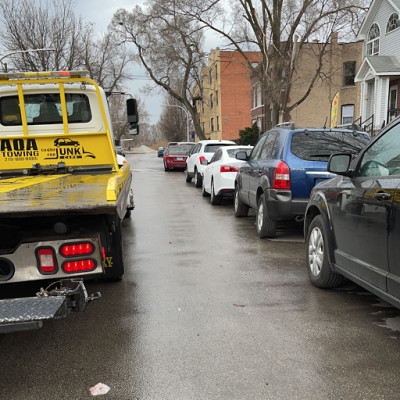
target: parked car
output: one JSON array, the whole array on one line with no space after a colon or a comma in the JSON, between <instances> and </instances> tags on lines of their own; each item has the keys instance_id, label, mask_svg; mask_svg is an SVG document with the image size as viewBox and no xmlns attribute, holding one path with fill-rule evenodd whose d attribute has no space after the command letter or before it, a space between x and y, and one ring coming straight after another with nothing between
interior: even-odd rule
<instances>
[{"instance_id":1,"label":"parked car","mask_svg":"<svg viewBox=\"0 0 400 400\"><path fill-rule=\"evenodd\" d=\"M235 181L234 208L236 218L247 216L249 207L256 210L256 229L259 237L276 237L277 221L292 220L302 221L310 194L311 189L318 183L334 176L326 170L328 160L331 154L340 151L347 151L353 155L357 154L370 142L370 137L364 132L340 129L296 129L293 124L287 127L278 126L263 134L253 149L250 157L244 152L238 152L236 157L246 161L240 168Z\"/></svg>"},{"instance_id":2,"label":"parked car","mask_svg":"<svg viewBox=\"0 0 400 400\"><path fill-rule=\"evenodd\" d=\"M171 169L186 169L186 161L188 157L190 150L190 146L184 146L176 145L168 147L165 151L164 158L164 167L165 171L169 171Z\"/></svg>"},{"instance_id":3,"label":"parked car","mask_svg":"<svg viewBox=\"0 0 400 400\"><path fill-rule=\"evenodd\" d=\"M157 156L159 157L163 157L164 153L165 147L159 147L157 151Z\"/></svg>"},{"instance_id":4,"label":"parked car","mask_svg":"<svg viewBox=\"0 0 400 400\"><path fill-rule=\"evenodd\" d=\"M203 174L208 162L211 158L217 149L224 146L234 146L237 144L235 142L226 140L203 140L196 143L196 146L192 150L190 156L186 162L186 172L185 176L186 182L190 183L194 177L195 186L199 189L202 185Z\"/></svg>"},{"instance_id":5,"label":"parked car","mask_svg":"<svg viewBox=\"0 0 400 400\"><path fill-rule=\"evenodd\" d=\"M399 244L400 230L400 121L398 117L380 133L355 159L343 149L340 154L332 155L328 165L328 171L337 175L335 178L317 185L313 190L306 210L304 228L307 246L307 265L309 278L316 287L327 288L338 286L344 276L400 309L400 248Z\"/></svg>"},{"instance_id":6,"label":"parked car","mask_svg":"<svg viewBox=\"0 0 400 400\"><path fill-rule=\"evenodd\" d=\"M182 145L189 146L190 148L194 148L196 145L196 143L194 142L180 142L177 144Z\"/></svg>"},{"instance_id":7,"label":"parked car","mask_svg":"<svg viewBox=\"0 0 400 400\"><path fill-rule=\"evenodd\" d=\"M240 166L244 161L236 159L236 154L240 151L245 151L249 156L253 147L254 146L223 146L216 151L212 157L204 171L202 183L202 195L205 196L211 195L211 204L214 205L221 204L223 197L233 197L235 178Z\"/></svg>"}]
</instances>

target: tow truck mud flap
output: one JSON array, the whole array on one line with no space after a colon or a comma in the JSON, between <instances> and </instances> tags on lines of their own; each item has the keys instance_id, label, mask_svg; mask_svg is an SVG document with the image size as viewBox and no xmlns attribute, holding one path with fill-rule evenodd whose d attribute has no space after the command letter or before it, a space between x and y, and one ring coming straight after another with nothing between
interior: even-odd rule
<instances>
[{"instance_id":1,"label":"tow truck mud flap","mask_svg":"<svg viewBox=\"0 0 400 400\"><path fill-rule=\"evenodd\" d=\"M0 333L6 333L25 330L37 329L42 327L43 321L53 319L66 317L70 312L80 312L84 310L89 302L101 297L100 293L88 296L86 289L81 279L72 279L58 282L61 286L50 291L42 289L37 295L38 297L21 298L0 300Z\"/></svg>"}]
</instances>

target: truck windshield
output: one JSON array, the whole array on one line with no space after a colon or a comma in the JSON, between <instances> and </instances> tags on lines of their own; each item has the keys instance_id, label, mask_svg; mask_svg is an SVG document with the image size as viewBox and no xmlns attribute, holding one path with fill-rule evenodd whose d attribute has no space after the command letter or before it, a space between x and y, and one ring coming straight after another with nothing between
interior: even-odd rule
<instances>
[{"instance_id":1,"label":"truck windshield","mask_svg":"<svg viewBox=\"0 0 400 400\"><path fill-rule=\"evenodd\" d=\"M53 124L62 123L61 103L59 94L45 93L47 94L33 94L24 96L26 116L28 125L49 124ZM89 102L89 100L86 95L81 94L65 93L67 113L68 119L68 123L85 123L90 121L92 117ZM0 98L0 123L5 126L12 126L21 125L22 123L18 96L8 96Z\"/></svg>"}]
</instances>

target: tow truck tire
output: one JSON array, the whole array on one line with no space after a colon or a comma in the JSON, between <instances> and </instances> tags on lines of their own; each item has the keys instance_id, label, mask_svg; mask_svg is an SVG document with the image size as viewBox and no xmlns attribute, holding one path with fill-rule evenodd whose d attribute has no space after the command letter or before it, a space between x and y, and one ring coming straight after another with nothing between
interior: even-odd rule
<instances>
[{"instance_id":1,"label":"tow truck tire","mask_svg":"<svg viewBox=\"0 0 400 400\"><path fill-rule=\"evenodd\" d=\"M121 221L117 217L115 226L116 224L115 232L112 233L111 240L111 253L112 257L111 266L107 266L105 270L106 270L105 277L107 281L120 281L124 274L123 251L122 234L122 230Z\"/></svg>"}]
</instances>

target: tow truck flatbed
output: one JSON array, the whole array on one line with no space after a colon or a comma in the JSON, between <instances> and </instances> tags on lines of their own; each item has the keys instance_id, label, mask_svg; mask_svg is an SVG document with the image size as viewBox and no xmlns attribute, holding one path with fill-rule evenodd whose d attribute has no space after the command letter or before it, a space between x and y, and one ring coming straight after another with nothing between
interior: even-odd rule
<instances>
[{"instance_id":1,"label":"tow truck flatbed","mask_svg":"<svg viewBox=\"0 0 400 400\"><path fill-rule=\"evenodd\" d=\"M118 204L126 199L125 192L130 190L131 176L128 169L121 168L122 172L105 173L93 172L89 174L69 174L42 176L24 176L13 178L0 179L0 217L20 217L28 214L45 215L54 215L58 213L89 213L93 212L106 214L115 213L115 209L119 206L125 207L125 204Z\"/></svg>"}]
</instances>

